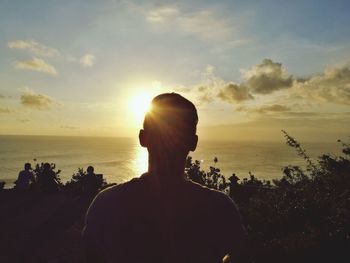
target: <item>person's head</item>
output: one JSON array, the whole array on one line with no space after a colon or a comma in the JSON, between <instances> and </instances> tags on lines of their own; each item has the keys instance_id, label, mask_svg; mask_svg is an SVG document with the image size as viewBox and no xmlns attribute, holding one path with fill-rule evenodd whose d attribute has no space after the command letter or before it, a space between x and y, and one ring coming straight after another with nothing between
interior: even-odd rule
<instances>
[{"instance_id":1,"label":"person's head","mask_svg":"<svg viewBox=\"0 0 350 263\"><path fill-rule=\"evenodd\" d=\"M93 174L94 172L94 167L92 166L88 166L87 171L88 174Z\"/></svg>"},{"instance_id":2,"label":"person's head","mask_svg":"<svg viewBox=\"0 0 350 263\"><path fill-rule=\"evenodd\" d=\"M25 163L24 168L27 172L28 171L31 169L31 164L29 163Z\"/></svg>"},{"instance_id":3,"label":"person's head","mask_svg":"<svg viewBox=\"0 0 350 263\"><path fill-rule=\"evenodd\" d=\"M151 107L149 111L146 114L143 125L143 130L140 131L139 139L142 146L148 148L149 153L156 152L160 154L165 154L169 153L173 155L187 156L188 152L196 149L198 138L196 134L196 129L198 121L197 111L193 103L176 93L165 93L157 96L152 100Z\"/></svg>"},{"instance_id":4,"label":"person's head","mask_svg":"<svg viewBox=\"0 0 350 263\"><path fill-rule=\"evenodd\" d=\"M48 163L44 163L43 168L46 172L47 171L51 170L51 165Z\"/></svg>"}]
</instances>

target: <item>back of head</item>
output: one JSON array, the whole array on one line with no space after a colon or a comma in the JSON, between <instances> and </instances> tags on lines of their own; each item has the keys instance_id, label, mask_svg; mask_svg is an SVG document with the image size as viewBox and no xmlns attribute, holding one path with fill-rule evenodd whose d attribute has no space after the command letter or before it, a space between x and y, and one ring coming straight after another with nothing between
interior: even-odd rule
<instances>
[{"instance_id":1,"label":"back of head","mask_svg":"<svg viewBox=\"0 0 350 263\"><path fill-rule=\"evenodd\" d=\"M152 101L151 108L147 114L146 114L143 126L149 137L150 138L148 148L157 148L167 152L187 152L190 150L194 150L196 142L196 128L198 121L197 111L193 103L176 93L166 93L156 96Z\"/></svg>"},{"instance_id":2,"label":"back of head","mask_svg":"<svg viewBox=\"0 0 350 263\"><path fill-rule=\"evenodd\" d=\"M29 163L25 163L24 168L26 171L30 170L31 168L31 164Z\"/></svg>"},{"instance_id":3,"label":"back of head","mask_svg":"<svg viewBox=\"0 0 350 263\"><path fill-rule=\"evenodd\" d=\"M92 166L88 166L87 171L88 174L93 174L94 172L94 167Z\"/></svg>"},{"instance_id":4,"label":"back of head","mask_svg":"<svg viewBox=\"0 0 350 263\"><path fill-rule=\"evenodd\" d=\"M51 170L51 165L48 163L44 163L43 168L44 171L48 171Z\"/></svg>"}]
</instances>

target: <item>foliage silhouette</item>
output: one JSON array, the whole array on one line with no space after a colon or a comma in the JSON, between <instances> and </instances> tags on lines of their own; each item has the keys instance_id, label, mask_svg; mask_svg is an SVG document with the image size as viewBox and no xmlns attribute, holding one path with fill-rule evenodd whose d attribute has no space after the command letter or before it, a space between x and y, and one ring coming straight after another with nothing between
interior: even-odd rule
<instances>
[{"instance_id":1,"label":"foliage silhouette","mask_svg":"<svg viewBox=\"0 0 350 263\"><path fill-rule=\"evenodd\" d=\"M249 237L249 253L253 262L275 262L279 261L288 262L347 262L350 245L350 144L339 140L343 155L338 156L327 154L323 154L316 160L311 159L300 143L286 132L282 131L286 139L287 145L295 149L298 155L305 160L306 165L305 169L299 166L289 165L283 168L281 178L270 181L259 179L252 174L240 181L234 174L227 180L216 165L220 162L216 156L214 160L214 166L210 166L209 171L204 171L201 167L201 162L188 157L186 162L185 177L210 188L222 191L230 195L236 202L242 215ZM81 168L73 174L71 179L63 185L60 179L60 170L56 170L55 164L50 164L51 169L55 174L58 184L63 191L79 194L83 193L83 183L86 172ZM35 165L34 173L37 179L42 175L44 168L44 163ZM100 190L109 185L103 180ZM215 221L211 227L215 227Z\"/></svg>"},{"instance_id":2,"label":"foliage silhouette","mask_svg":"<svg viewBox=\"0 0 350 263\"><path fill-rule=\"evenodd\" d=\"M86 177L86 171L83 170L83 168L78 168L78 171L72 175L71 179L65 183L65 190L75 194L79 194L82 193L83 189L83 179L85 175Z\"/></svg>"},{"instance_id":3,"label":"foliage silhouette","mask_svg":"<svg viewBox=\"0 0 350 263\"><path fill-rule=\"evenodd\" d=\"M190 179L211 188L222 190L231 195L239 207L249 235L251 260L255 262L273 262L277 261L290 262L298 260L300 262L346 262L348 258L347 252L350 248L350 226L349 222L350 214L350 145L341 141L343 156L324 154L315 161L310 158L299 142L292 137L287 132L283 131L287 145L295 149L298 155L306 161L306 170L298 166L289 165L282 169L283 174L282 178L271 181L260 180L250 173L250 178L244 178L240 184L235 179L230 185L225 179L218 168L211 167L208 172L201 170L199 161L192 161L191 156L187 160L186 176Z\"/></svg>"},{"instance_id":4,"label":"foliage silhouette","mask_svg":"<svg viewBox=\"0 0 350 263\"><path fill-rule=\"evenodd\" d=\"M52 163L36 163L34 170L33 168L33 172L35 179L35 183L31 185L36 189L43 191L56 191L64 185L61 181L60 176L61 170L56 170L56 164Z\"/></svg>"},{"instance_id":5,"label":"foliage silhouette","mask_svg":"<svg viewBox=\"0 0 350 263\"><path fill-rule=\"evenodd\" d=\"M78 171L72 175L72 178L68 181L66 183L64 187L65 190L71 192L71 193L80 194L86 192L85 187L86 179L88 175L87 171L84 171L83 168L78 168ZM97 177L96 186L96 190L101 190L108 186L112 185L111 184L107 184L106 180L101 176L103 175L93 175Z\"/></svg>"},{"instance_id":6,"label":"foliage silhouette","mask_svg":"<svg viewBox=\"0 0 350 263\"><path fill-rule=\"evenodd\" d=\"M227 191L227 187L228 185L226 181L226 178L220 173L220 169L217 168L210 165L208 173L200 169L200 161L196 160L193 162L191 156L188 156L186 161L185 176L189 179L193 181L206 186L210 188L222 191ZM218 161L218 159L216 156L214 160L215 165Z\"/></svg>"}]
</instances>

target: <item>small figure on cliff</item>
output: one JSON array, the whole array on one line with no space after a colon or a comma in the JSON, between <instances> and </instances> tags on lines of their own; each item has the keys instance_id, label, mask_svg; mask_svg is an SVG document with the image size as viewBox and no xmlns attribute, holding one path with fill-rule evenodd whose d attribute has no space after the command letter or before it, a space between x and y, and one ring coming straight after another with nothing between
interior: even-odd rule
<instances>
[{"instance_id":1,"label":"small figure on cliff","mask_svg":"<svg viewBox=\"0 0 350 263\"><path fill-rule=\"evenodd\" d=\"M15 189L20 190L27 190L29 189L31 184L35 182L35 180L34 175L32 171L31 164L29 163L25 163L24 168L25 169L19 172L18 178L15 182Z\"/></svg>"},{"instance_id":2,"label":"small figure on cliff","mask_svg":"<svg viewBox=\"0 0 350 263\"><path fill-rule=\"evenodd\" d=\"M230 181L229 186L229 194L232 199L237 201L238 200L240 201L242 198L243 193L242 190L242 186L237 182L240 180L239 177L238 178L234 172L232 175L228 180Z\"/></svg>"},{"instance_id":3,"label":"small figure on cliff","mask_svg":"<svg viewBox=\"0 0 350 263\"><path fill-rule=\"evenodd\" d=\"M101 174L95 174L94 171L94 167L92 166L88 166L87 170L87 174L83 177L82 186L84 194L85 193L92 194L96 194L101 186L103 181L102 176Z\"/></svg>"},{"instance_id":4,"label":"small figure on cliff","mask_svg":"<svg viewBox=\"0 0 350 263\"><path fill-rule=\"evenodd\" d=\"M37 181L38 179L38 185L39 189L45 192L55 192L59 190L59 184L57 181L56 173L53 170L50 164L48 163L44 163L42 172L37 175L38 176Z\"/></svg>"},{"instance_id":5,"label":"small figure on cliff","mask_svg":"<svg viewBox=\"0 0 350 263\"><path fill-rule=\"evenodd\" d=\"M83 235L86 251L86 257L89 262L115 262L134 263L138 262L197 263L222 262L225 255L230 254L232 259L239 262L242 249L244 245L245 233L237 207L229 197L221 192L209 189L184 178L186 158L189 152L196 149L198 138L196 134L196 128L198 120L197 111L193 103L176 93L166 93L157 96L152 101L151 109L146 115L139 136L140 145L148 149L148 172L123 184L108 188L98 194L92 203L88 211Z\"/></svg>"}]
</instances>

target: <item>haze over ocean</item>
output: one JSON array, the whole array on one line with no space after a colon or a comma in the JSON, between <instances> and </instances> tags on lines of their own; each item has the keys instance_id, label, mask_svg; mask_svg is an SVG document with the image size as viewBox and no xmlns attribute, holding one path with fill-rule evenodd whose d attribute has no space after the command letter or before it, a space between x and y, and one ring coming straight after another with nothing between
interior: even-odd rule
<instances>
[{"instance_id":1,"label":"haze over ocean","mask_svg":"<svg viewBox=\"0 0 350 263\"><path fill-rule=\"evenodd\" d=\"M94 165L96 173L102 173L109 183L115 182L120 183L139 176L146 171L147 163L147 151L140 146L137 140L129 138L101 137L75 137L53 136L0 136L0 179L6 182L8 187L12 187L12 182L17 179L18 172L22 169L25 162L35 163L34 158L39 162L48 162L56 163L56 168L62 170L61 175L62 182L68 180L79 167L86 169L88 165ZM200 140L197 150L190 154L194 159L201 160L203 169L215 164L213 160L215 156L220 160L216 165L227 178L234 172L241 178L248 177L249 170L261 179L271 179L281 177L281 167L291 164L296 165L303 165L303 160L297 156L296 152L285 144L281 135L281 142L258 142L210 141ZM337 143L313 142L304 142L303 146L311 157L315 158L323 153L340 153L340 148Z\"/></svg>"}]
</instances>

